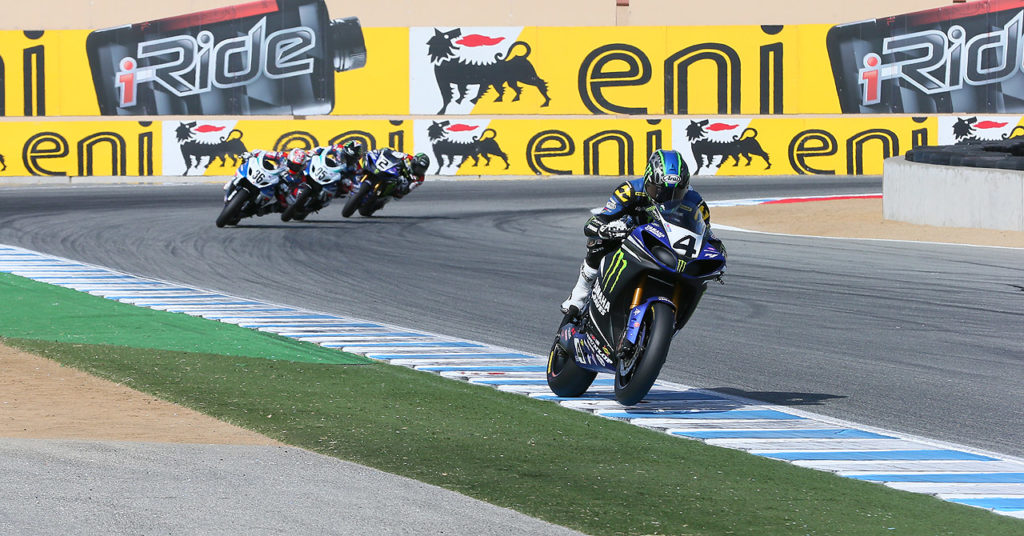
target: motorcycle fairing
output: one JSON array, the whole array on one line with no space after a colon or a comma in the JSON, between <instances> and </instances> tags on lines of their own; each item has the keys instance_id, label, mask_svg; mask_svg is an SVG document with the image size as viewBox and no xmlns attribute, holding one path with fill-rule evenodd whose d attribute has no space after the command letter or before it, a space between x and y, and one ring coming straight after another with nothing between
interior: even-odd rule
<instances>
[{"instance_id":1,"label":"motorcycle fairing","mask_svg":"<svg viewBox=\"0 0 1024 536\"><path fill-rule=\"evenodd\" d=\"M627 324L625 336L625 340L629 341L632 345L636 343L641 323L644 316L651 305L655 302L662 302L667 304L675 311L676 305L669 299L661 296L657 296L648 299L639 305L631 311Z\"/></svg>"}]
</instances>

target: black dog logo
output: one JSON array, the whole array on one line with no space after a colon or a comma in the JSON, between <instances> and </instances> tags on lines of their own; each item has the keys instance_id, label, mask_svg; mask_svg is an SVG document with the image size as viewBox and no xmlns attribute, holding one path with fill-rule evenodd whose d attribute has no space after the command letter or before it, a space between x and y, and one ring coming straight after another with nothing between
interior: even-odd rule
<instances>
[{"instance_id":1,"label":"black dog logo","mask_svg":"<svg viewBox=\"0 0 1024 536\"><path fill-rule=\"evenodd\" d=\"M507 154L502 151L496 140L497 133L492 128L485 129L480 137L474 136L470 142L462 142L451 140L446 129L450 125L449 121L438 122L434 120L428 130L428 134L438 166L438 174L444 165L443 158L448 157L448 166L455 165L455 158L460 156L459 167L470 157L474 160L473 166L478 166L480 156L485 159L485 165L490 165L490 156L497 156L505 162L505 169L509 168Z\"/></svg>"},{"instance_id":2,"label":"black dog logo","mask_svg":"<svg viewBox=\"0 0 1024 536\"><path fill-rule=\"evenodd\" d=\"M530 46L522 41L515 41L504 54L499 53L494 56L495 61L490 63L473 63L457 58L454 40L462 35L461 29L457 28L444 33L436 29L434 35L427 41L429 58L434 65L434 74L444 103L438 114L445 114L448 106L452 99L453 85L458 90L459 95L455 102L460 103L464 100L469 84L479 84L477 95L470 100L474 105L489 88L493 88L497 94L496 102L502 102L506 84L514 90L515 94L513 101L519 101L521 93L520 82L537 88L545 100L541 107L548 106L550 99L547 93L547 83L538 76L534 67L528 59L531 52ZM518 46L526 50L521 56L511 56L512 51Z\"/></svg>"},{"instance_id":3,"label":"black dog logo","mask_svg":"<svg viewBox=\"0 0 1024 536\"><path fill-rule=\"evenodd\" d=\"M767 165L765 169L770 169L769 155L764 151L756 139L757 131L752 128L747 128L739 135L728 141L713 141L707 139L707 133L704 128L710 123L707 119L699 122L693 120L686 129L687 137L691 144L691 149L697 165L695 175L705 163L708 168L714 165L714 156L721 156L718 166L724 164L725 160L730 157L734 160L734 166L738 166L740 156L746 157L748 167L752 161L750 154L762 157ZM745 137L748 133L752 133L750 137Z\"/></svg>"},{"instance_id":4,"label":"black dog logo","mask_svg":"<svg viewBox=\"0 0 1024 536\"><path fill-rule=\"evenodd\" d=\"M221 159L221 165L226 165L226 157L231 157L233 166L238 164L238 155L248 151L241 139L243 135L241 131L234 129L225 137L221 137L219 142L213 143L202 142L194 139L195 134L192 129L196 129L197 123L193 121L189 123L180 123L175 132L186 167L183 175L187 175L189 169L194 168L198 171L202 157L208 158L204 169L208 167L216 157ZM230 137L237 133L237 137Z\"/></svg>"},{"instance_id":5,"label":"black dog logo","mask_svg":"<svg viewBox=\"0 0 1024 536\"><path fill-rule=\"evenodd\" d=\"M1024 131L1024 127L1016 126L1012 129L1010 133L1004 133L998 138L990 136L979 136L975 128L983 130L997 128L1002 128L1006 126L1007 122L984 121L978 122L978 117L970 117L968 118L958 118L952 127L953 134L955 139L955 144L964 144L976 141L992 141L1000 139L1007 139L1021 137Z\"/></svg>"}]
</instances>

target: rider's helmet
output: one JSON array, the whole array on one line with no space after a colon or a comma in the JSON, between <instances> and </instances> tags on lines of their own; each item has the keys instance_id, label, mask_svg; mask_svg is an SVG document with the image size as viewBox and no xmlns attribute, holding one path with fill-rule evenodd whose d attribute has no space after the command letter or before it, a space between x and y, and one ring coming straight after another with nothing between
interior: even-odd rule
<instances>
[{"instance_id":1,"label":"rider's helmet","mask_svg":"<svg viewBox=\"0 0 1024 536\"><path fill-rule=\"evenodd\" d=\"M425 175L430 165L430 158L424 153L420 152L413 156L410 168L413 175L421 177Z\"/></svg>"},{"instance_id":2,"label":"rider's helmet","mask_svg":"<svg viewBox=\"0 0 1024 536\"><path fill-rule=\"evenodd\" d=\"M355 162L364 153L364 146L362 142L358 140L351 140L341 145L336 147L342 157L348 162Z\"/></svg>"},{"instance_id":3,"label":"rider's helmet","mask_svg":"<svg viewBox=\"0 0 1024 536\"><path fill-rule=\"evenodd\" d=\"M653 201L660 203L674 199L678 199L685 195L690 181L690 174L686 163L678 151L659 149L650 156L644 176L644 190Z\"/></svg>"},{"instance_id":4,"label":"rider's helmet","mask_svg":"<svg viewBox=\"0 0 1024 536\"><path fill-rule=\"evenodd\" d=\"M287 153L287 166L289 171L294 174L300 173L303 169L306 161L307 155L306 151L301 148L295 148Z\"/></svg>"}]
</instances>

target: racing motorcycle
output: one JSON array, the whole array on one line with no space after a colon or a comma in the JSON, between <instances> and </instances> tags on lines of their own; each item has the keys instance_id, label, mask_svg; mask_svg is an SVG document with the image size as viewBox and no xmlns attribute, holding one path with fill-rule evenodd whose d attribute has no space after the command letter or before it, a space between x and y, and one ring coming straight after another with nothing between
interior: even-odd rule
<instances>
[{"instance_id":1,"label":"racing motorcycle","mask_svg":"<svg viewBox=\"0 0 1024 536\"><path fill-rule=\"evenodd\" d=\"M260 216L277 211L279 202L276 196L278 186L286 170L268 162L265 168L257 154L249 157L236 171L235 176L224 187L225 192L224 207L216 220L217 227L228 225L237 225L242 218L253 216Z\"/></svg>"},{"instance_id":2,"label":"racing motorcycle","mask_svg":"<svg viewBox=\"0 0 1024 536\"><path fill-rule=\"evenodd\" d=\"M362 216L370 216L390 201L402 177L403 164L398 156L390 151L383 150L366 153L365 167L374 170L374 173L366 173L354 187L343 208L341 215L347 218L354 214L357 209Z\"/></svg>"},{"instance_id":3,"label":"racing motorcycle","mask_svg":"<svg viewBox=\"0 0 1024 536\"><path fill-rule=\"evenodd\" d=\"M665 361L673 335L683 328L694 312L710 281L720 282L726 267L726 254L720 243L709 243L706 223L695 203L682 199L651 206L647 213L649 222L635 227L617 250L603 259L587 304L579 315L579 323L566 323L560 329L550 350L547 368L547 382L553 393L563 397L578 397L587 390L599 372L614 374L615 400L624 405L637 404L650 391Z\"/></svg>"},{"instance_id":4,"label":"racing motorcycle","mask_svg":"<svg viewBox=\"0 0 1024 536\"><path fill-rule=\"evenodd\" d=\"M286 222L293 219L301 221L311 213L316 212L328 206L333 198L337 196L342 181L341 166L326 150L318 154L313 154L308 160L303 171L301 183L290 191L287 197L288 207L281 215L281 219Z\"/></svg>"}]
</instances>

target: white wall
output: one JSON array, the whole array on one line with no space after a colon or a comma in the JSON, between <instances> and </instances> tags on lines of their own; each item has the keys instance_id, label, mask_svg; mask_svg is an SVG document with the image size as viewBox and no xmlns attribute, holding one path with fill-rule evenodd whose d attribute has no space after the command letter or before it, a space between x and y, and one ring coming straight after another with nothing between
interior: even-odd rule
<instances>
[{"instance_id":1,"label":"white wall","mask_svg":"<svg viewBox=\"0 0 1024 536\"><path fill-rule=\"evenodd\" d=\"M332 17L357 16L366 27L437 26L584 26L633 25L738 25L825 23L844 23L950 5L952 0L859 0L854 2L841 0L731 0L721 2L696 2L688 0L631 0L628 7L617 7L615 0L325 0ZM247 2L244 0L180 0L173 2L159 2L143 0L35 0L18 4L17 9L7 9L0 19L0 30L77 29L95 29L151 20Z\"/></svg>"},{"instance_id":2,"label":"white wall","mask_svg":"<svg viewBox=\"0 0 1024 536\"><path fill-rule=\"evenodd\" d=\"M913 163L900 156L887 159L884 164L883 179L883 217L887 219L925 225L1017 231L1024 231L1024 171L962 167Z\"/></svg>"}]
</instances>

